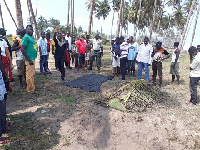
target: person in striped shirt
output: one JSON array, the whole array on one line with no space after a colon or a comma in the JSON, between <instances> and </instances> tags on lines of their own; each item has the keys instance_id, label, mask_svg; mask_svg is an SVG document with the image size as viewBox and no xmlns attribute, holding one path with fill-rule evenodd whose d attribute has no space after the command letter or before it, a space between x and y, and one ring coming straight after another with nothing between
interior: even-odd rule
<instances>
[{"instance_id":1,"label":"person in striped shirt","mask_svg":"<svg viewBox=\"0 0 200 150\"><path fill-rule=\"evenodd\" d=\"M127 55L128 57L128 52L129 44L128 43L124 41L124 37L121 37L122 44L120 46L120 53L119 51L120 57L120 68L121 70L122 80L125 80L125 75L127 74L126 65L128 61Z\"/></svg>"}]
</instances>

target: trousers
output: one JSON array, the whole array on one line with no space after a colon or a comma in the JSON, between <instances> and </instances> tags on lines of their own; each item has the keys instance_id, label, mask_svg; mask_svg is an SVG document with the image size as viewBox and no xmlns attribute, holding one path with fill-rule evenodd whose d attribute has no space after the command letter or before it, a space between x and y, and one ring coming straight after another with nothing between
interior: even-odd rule
<instances>
[{"instance_id":1,"label":"trousers","mask_svg":"<svg viewBox=\"0 0 200 150\"><path fill-rule=\"evenodd\" d=\"M190 77L190 91L191 95L190 102L191 102L196 105L197 101L197 87L199 84L200 77Z\"/></svg>"},{"instance_id":2,"label":"trousers","mask_svg":"<svg viewBox=\"0 0 200 150\"><path fill-rule=\"evenodd\" d=\"M33 61L33 65L30 65L28 61L25 61L26 67L26 76L27 88L27 92L33 92L35 89L35 83L34 85L35 79L35 60L31 60Z\"/></svg>"},{"instance_id":3,"label":"trousers","mask_svg":"<svg viewBox=\"0 0 200 150\"><path fill-rule=\"evenodd\" d=\"M100 50L93 50L90 57L90 68L92 69L93 62L95 59L96 56L96 63L98 70L100 70L101 64L101 54Z\"/></svg>"},{"instance_id":4,"label":"trousers","mask_svg":"<svg viewBox=\"0 0 200 150\"><path fill-rule=\"evenodd\" d=\"M122 57L124 58L120 58L120 66L122 78L122 80L125 80L125 75L127 74L126 70L127 72L126 67L126 65L128 61L127 57Z\"/></svg>"},{"instance_id":5,"label":"trousers","mask_svg":"<svg viewBox=\"0 0 200 150\"><path fill-rule=\"evenodd\" d=\"M154 83L156 83L156 77L158 73L159 79L159 85L163 84L162 83L162 62L160 61L161 62L153 61L152 64L153 76L152 74L153 82Z\"/></svg>"},{"instance_id":6,"label":"trousers","mask_svg":"<svg viewBox=\"0 0 200 150\"><path fill-rule=\"evenodd\" d=\"M138 62L138 79L142 79L142 71L144 67L145 69L145 81L149 81L149 70L148 63Z\"/></svg>"}]
</instances>

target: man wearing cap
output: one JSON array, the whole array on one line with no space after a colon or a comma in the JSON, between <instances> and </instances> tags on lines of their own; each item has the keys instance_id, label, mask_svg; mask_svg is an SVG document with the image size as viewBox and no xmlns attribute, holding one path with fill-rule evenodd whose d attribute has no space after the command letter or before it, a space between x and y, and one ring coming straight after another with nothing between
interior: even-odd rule
<instances>
[{"instance_id":1,"label":"man wearing cap","mask_svg":"<svg viewBox=\"0 0 200 150\"><path fill-rule=\"evenodd\" d=\"M159 78L159 82L158 87L161 87L162 83L162 61L170 57L168 52L162 47L162 42L157 42L153 51L152 55L151 55L153 58L152 67L153 73L152 78L153 76L153 84L156 85L156 77L158 73Z\"/></svg>"},{"instance_id":2,"label":"man wearing cap","mask_svg":"<svg viewBox=\"0 0 200 150\"><path fill-rule=\"evenodd\" d=\"M93 46L93 50L90 57L90 68L89 66L88 70L92 70L93 60L94 62L95 58L96 56L96 60L98 71L99 72L100 72L101 62L101 50L102 44L101 39L100 41L98 34L97 36L96 34L95 39L91 40Z\"/></svg>"},{"instance_id":3,"label":"man wearing cap","mask_svg":"<svg viewBox=\"0 0 200 150\"><path fill-rule=\"evenodd\" d=\"M172 74L172 81L173 83L176 75L178 83L179 86L179 81L180 77L179 72L179 63L180 49L178 48L179 44L179 42L175 42L174 45L175 50L173 51L172 56L171 65L170 70L170 74Z\"/></svg>"}]
</instances>

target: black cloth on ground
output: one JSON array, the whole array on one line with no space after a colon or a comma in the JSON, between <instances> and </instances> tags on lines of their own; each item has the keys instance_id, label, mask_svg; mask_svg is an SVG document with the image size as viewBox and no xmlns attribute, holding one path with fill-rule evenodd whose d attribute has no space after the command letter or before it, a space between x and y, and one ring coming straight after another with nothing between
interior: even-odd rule
<instances>
[{"instance_id":1,"label":"black cloth on ground","mask_svg":"<svg viewBox=\"0 0 200 150\"><path fill-rule=\"evenodd\" d=\"M91 75L86 75L69 82L64 82L63 85L72 87L76 88L80 88L86 91L91 92L100 92L100 87L102 83L107 81L108 80L112 80L113 76L106 76L95 74L89 74Z\"/></svg>"}]
</instances>

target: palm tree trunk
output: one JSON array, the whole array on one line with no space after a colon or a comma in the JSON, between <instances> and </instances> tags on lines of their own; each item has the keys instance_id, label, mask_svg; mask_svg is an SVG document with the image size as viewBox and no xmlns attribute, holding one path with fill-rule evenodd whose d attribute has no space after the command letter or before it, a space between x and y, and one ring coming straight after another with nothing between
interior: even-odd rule
<instances>
[{"instance_id":1,"label":"palm tree trunk","mask_svg":"<svg viewBox=\"0 0 200 150\"><path fill-rule=\"evenodd\" d=\"M91 26L93 18L93 13L95 0L91 0L91 4L90 17L89 15L90 18L89 20L88 33L87 33L90 37L91 31Z\"/></svg>"},{"instance_id":2,"label":"palm tree trunk","mask_svg":"<svg viewBox=\"0 0 200 150\"><path fill-rule=\"evenodd\" d=\"M157 2L157 0L155 0L154 3L154 10L153 17L150 29L150 36L149 40L151 41L153 30L154 25L156 16Z\"/></svg>"},{"instance_id":3,"label":"palm tree trunk","mask_svg":"<svg viewBox=\"0 0 200 150\"><path fill-rule=\"evenodd\" d=\"M196 28L199 15L200 9L200 3L198 9L196 16L195 23L193 30L192 38L191 41L190 45L191 47L194 39Z\"/></svg>"},{"instance_id":4,"label":"palm tree trunk","mask_svg":"<svg viewBox=\"0 0 200 150\"><path fill-rule=\"evenodd\" d=\"M137 31L140 19L141 6L142 0L140 0L139 10L138 11L136 25L136 29L135 27L133 36L136 41Z\"/></svg>"},{"instance_id":5,"label":"palm tree trunk","mask_svg":"<svg viewBox=\"0 0 200 150\"><path fill-rule=\"evenodd\" d=\"M17 29L17 25L10 11L10 9L9 9L7 4L5 0L3 0L5 4L10 15Z\"/></svg>"},{"instance_id":6,"label":"palm tree trunk","mask_svg":"<svg viewBox=\"0 0 200 150\"><path fill-rule=\"evenodd\" d=\"M118 22L117 35L115 36L119 37L120 28L122 16L122 9L124 0L121 0L120 9L120 13L119 11L120 14Z\"/></svg>"},{"instance_id":7,"label":"palm tree trunk","mask_svg":"<svg viewBox=\"0 0 200 150\"><path fill-rule=\"evenodd\" d=\"M2 25L3 28L5 29L4 23L2 15L1 3L0 5L0 14Z\"/></svg>"},{"instance_id":8,"label":"palm tree trunk","mask_svg":"<svg viewBox=\"0 0 200 150\"><path fill-rule=\"evenodd\" d=\"M68 9L67 22L67 31L69 28L69 18L70 14L69 16L70 8L70 0L68 0Z\"/></svg>"},{"instance_id":9,"label":"palm tree trunk","mask_svg":"<svg viewBox=\"0 0 200 150\"><path fill-rule=\"evenodd\" d=\"M121 38L122 34L124 26L124 0L123 0L122 5L121 18L121 25L120 36Z\"/></svg>"},{"instance_id":10,"label":"palm tree trunk","mask_svg":"<svg viewBox=\"0 0 200 150\"><path fill-rule=\"evenodd\" d=\"M32 4L31 0L28 0L29 5L31 14L32 16L35 27L35 33L36 31L37 40L39 38L39 34L36 20L35 16L33 11Z\"/></svg>"},{"instance_id":11,"label":"palm tree trunk","mask_svg":"<svg viewBox=\"0 0 200 150\"><path fill-rule=\"evenodd\" d=\"M71 36L73 39L74 29L74 0L71 0Z\"/></svg>"},{"instance_id":12,"label":"palm tree trunk","mask_svg":"<svg viewBox=\"0 0 200 150\"><path fill-rule=\"evenodd\" d=\"M183 44L184 39L185 41L185 37L187 30L190 19L193 8L195 4L196 0L193 0L192 3L191 7L190 8L189 15L188 13L187 19L186 26L185 24L184 30L180 44L180 50L182 50L184 45Z\"/></svg>"},{"instance_id":13,"label":"palm tree trunk","mask_svg":"<svg viewBox=\"0 0 200 150\"><path fill-rule=\"evenodd\" d=\"M23 23L22 12L21 8L21 4L20 0L15 0L15 4L16 10L17 21L18 29L23 29L24 28Z\"/></svg>"},{"instance_id":14,"label":"palm tree trunk","mask_svg":"<svg viewBox=\"0 0 200 150\"><path fill-rule=\"evenodd\" d=\"M113 14L112 23L111 30L110 43L112 39L112 34L113 24L114 20L115 10L113 10Z\"/></svg>"}]
</instances>

